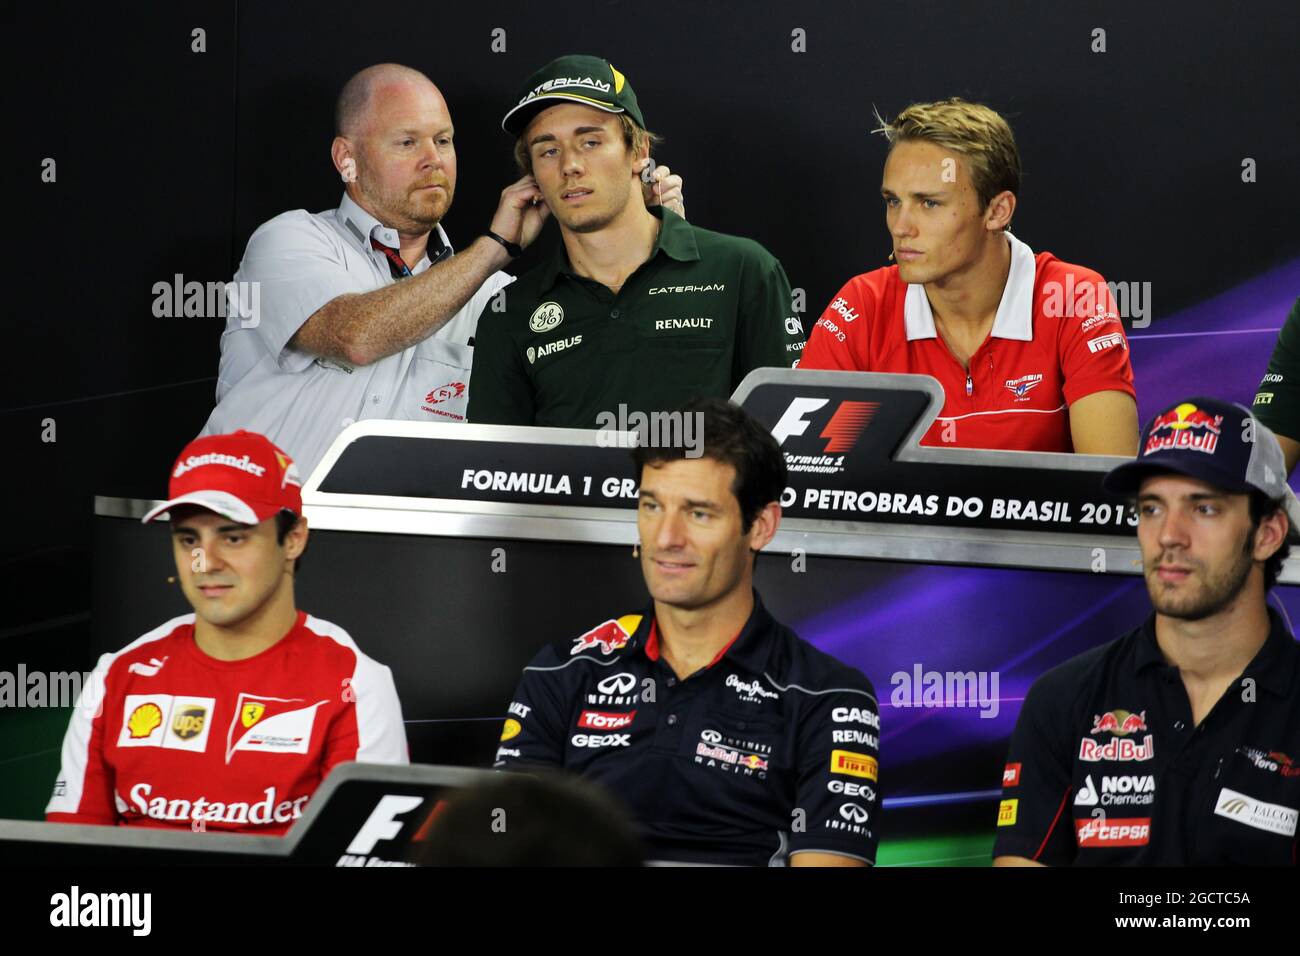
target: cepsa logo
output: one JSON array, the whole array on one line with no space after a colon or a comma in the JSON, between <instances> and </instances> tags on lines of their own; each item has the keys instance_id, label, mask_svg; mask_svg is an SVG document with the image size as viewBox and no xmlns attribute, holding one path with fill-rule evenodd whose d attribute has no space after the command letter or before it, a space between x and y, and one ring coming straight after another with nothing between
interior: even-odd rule
<instances>
[{"instance_id":1,"label":"cepsa logo","mask_svg":"<svg viewBox=\"0 0 1300 956\"><path fill-rule=\"evenodd\" d=\"M1214 455L1221 432L1223 415L1211 415L1188 401L1155 418L1151 426L1147 442L1142 451L1143 456L1167 449L1188 449Z\"/></svg>"},{"instance_id":2,"label":"cepsa logo","mask_svg":"<svg viewBox=\"0 0 1300 956\"><path fill-rule=\"evenodd\" d=\"M1077 842L1080 847L1129 847L1145 845L1149 842L1151 818L1109 818L1099 816L1091 819L1076 820Z\"/></svg>"}]
</instances>

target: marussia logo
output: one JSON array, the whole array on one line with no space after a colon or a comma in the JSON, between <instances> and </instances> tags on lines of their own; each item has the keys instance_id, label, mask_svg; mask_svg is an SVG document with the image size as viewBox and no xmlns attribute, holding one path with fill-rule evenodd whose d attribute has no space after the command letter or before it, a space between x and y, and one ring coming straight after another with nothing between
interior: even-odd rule
<instances>
[{"instance_id":1,"label":"marussia logo","mask_svg":"<svg viewBox=\"0 0 1300 956\"><path fill-rule=\"evenodd\" d=\"M1031 374L1012 380L1008 380L1004 383L1004 387L1010 391L1018 398L1023 397L1031 390L1041 383L1043 379L1043 374Z\"/></svg>"}]
</instances>

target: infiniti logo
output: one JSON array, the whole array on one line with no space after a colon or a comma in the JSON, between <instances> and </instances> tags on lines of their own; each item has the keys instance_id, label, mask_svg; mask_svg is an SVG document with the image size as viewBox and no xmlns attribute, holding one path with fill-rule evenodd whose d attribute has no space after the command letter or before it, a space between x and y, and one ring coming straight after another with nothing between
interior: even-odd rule
<instances>
[{"instance_id":1,"label":"infiniti logo","mask_svg":"<svg viewBox=\"0 0 1300 956\"><path fill-rule=\"evenodd\" d=\"M840 807L839 812L840 816L846 820L855 823L862 824L867 822L869 815L868 811L855 803L845 803Z\"/></svg>"},{"instance_id":2,"label":"infiniti logo","mask_svg":"<svg viewBox=\"0 0 1300 956\"><path fill-rule=\"evenodd\" d=\"M625 672L605 678L596 685L600 693L609 695L626 694L634 688L636 681L633 674Z\"/></svg>"},{"instance_id":3,"label":"infiniti logo","mask_svg":"<svg viewBox=\"0 0 1300 956\"><path fill-rule=\"evenodd\" d=\"M712 730L706 730L701 733L701 739L708 743L714 744L718 743L722 740L722 736L719 732Z\"/></svg>"}]
</instances>

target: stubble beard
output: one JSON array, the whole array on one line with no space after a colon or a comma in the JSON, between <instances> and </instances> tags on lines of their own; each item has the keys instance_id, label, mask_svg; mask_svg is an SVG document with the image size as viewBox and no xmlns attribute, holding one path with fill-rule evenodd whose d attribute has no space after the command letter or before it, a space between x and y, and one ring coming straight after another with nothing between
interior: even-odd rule
<instances>
[{"instance_id":1,"label":"stubble beard","mask_svg":"<svg viewBox=\"0 0 1300 956\"><path fill-rule=\"evenodd\" d=\"M1153 567L1147 578L1148 591L1154 609L1162 615L1180 620L1195 621L1214 616L1233 603L1244 588L1254 564L1252 554L1255 536L1252 531L1234 563L1217 576L1207 579L1203 587L1195 595L1175 596L1165 593Z\"/></svg>"}]
</instances>

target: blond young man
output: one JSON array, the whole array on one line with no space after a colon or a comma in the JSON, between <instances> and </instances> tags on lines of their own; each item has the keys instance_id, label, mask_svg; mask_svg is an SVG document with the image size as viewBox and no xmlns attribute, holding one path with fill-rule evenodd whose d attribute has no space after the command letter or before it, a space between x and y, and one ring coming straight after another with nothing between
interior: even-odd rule
<instances>
[{"instance_id":1,"label":"blond young man","mask_svg":"<svg viewBox=\"0 0 1300 956\"><path fill-rule=\"evenodd\" d=\"M929 374L945 389L945 406L921 442L926 445L1123 455L1136 453L1138 419L1126 338L1110 291L1099 273L1032 250L1009 232L1020 184L1021 164L1014 137L1004 118L988 107L956 98L912 105L878 130L890 143L881 188L896 264L856 276L847 282L816 323L799 368Z\"/></svg>"}]
</instances>

